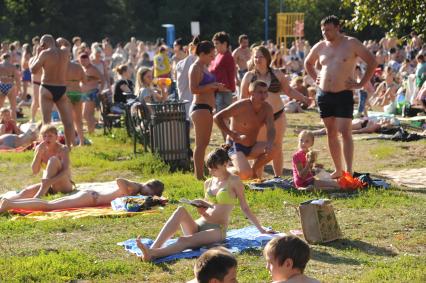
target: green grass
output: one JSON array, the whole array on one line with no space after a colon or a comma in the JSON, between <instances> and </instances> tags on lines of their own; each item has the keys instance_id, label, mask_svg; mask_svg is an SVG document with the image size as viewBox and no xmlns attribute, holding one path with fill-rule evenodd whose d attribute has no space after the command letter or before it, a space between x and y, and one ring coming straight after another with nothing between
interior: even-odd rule
<instances>
[{"instance_id":1,"label":"green grass","mask_svg":"<svg viewBox=\"0 0 426 283\"><path fill-rule=\"evenodd\" d=\"M161 179L166 185L165 195L171 201L160 213L123 218L96 218L68 219L35 222L30 220L10 221L10 216L0 216L0 282L69 282L75 280L87 280L95 282L184 282L193 276L194 259L181 260L167 264L142 263L115 244L138 235L154 238L163 224L176 208L181 197L194 198L203 196L203 182L195 180L192 173L169 172L169 167L151 154L134 155L131 141L122 130L115 130L112 136L103 136L100 132L89 137L93 142L93 146L73 149L71 153L73 178L77 183L111 181L120 176L140 181L155 177ZM425 190L409 192L397 186L387 190L367 190L347 198L333 198L333 204L344 238L329 244L311 246L312 255L305 273L324 282L425 282L426 243L425 226L426 212L424 208ZM384 168L389 169L402 167L415 168L426 166L423 141L406 144L378 141L355 141L355 166L357 171L375 173ZM282 231L302 228L294 208L284 206L284 202L296 204L312 198L329 197L326 193L302 193L273 190L262 192L246 191L248 203L263 225ZM0 194L12 188L20 188L38 181L41 176L32 176L30 168L33 152L0 154ZM238 278L240 282L271 282L261 251L252 250L238 255ZM318 128L316 114L308 113L288 116L290 126L284 141L285 168L290 168L290 157L297 145L297 135L292 131L307 124L309 128ZM240 228L250 224L239 207L233 210L230 228ZM321 151L320 158L327 168L331 168L331 160L328 156L325 137L318 137L314 146ZM220 144L219 135L215 130L212 144ZM197 211L189 206L190 213L195 217Z\"/></svg>"}]
</instances>

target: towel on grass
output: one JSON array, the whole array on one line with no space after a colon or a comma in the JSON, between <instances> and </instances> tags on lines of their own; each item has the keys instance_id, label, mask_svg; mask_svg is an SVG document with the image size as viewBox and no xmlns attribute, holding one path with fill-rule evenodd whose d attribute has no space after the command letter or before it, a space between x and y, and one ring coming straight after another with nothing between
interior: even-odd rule
<instances>
[{"instance_id":1,"label":"towel on grass","mask_svg":"<svg viewBox=\"0 0 426 283\"><path fill-rule=\"evenodd\" d=\"M295 188L294 184L292 180L287 180L280 177L276 177L271 179L265 180L261 182L255 182L247 183L247 187L252 190L258 191L262 191L268 189L273 189L278 188L286 190L295 189Z\"/></svg>"},{"instance_id":2,"label":"towel on grass","mask_svg":"<svg viewBox=\"0 0 426 283\"><path fill-rule=\"evenodd\" d=\"M75 219L86 217L128 217L136 215L145 214L157 213L160 211L158 209L150 210L139 212L115 211L109 206L107 207L98 207L76 208L70 208L66 210L52 211L45 212L41 211L30 212L31 213L24 215L18 215L11 218L11 220L29 219L37 221L52 220L64 218L68 218ZM14 213L24 214L29 212L24 210L13 210Z\"/></svg>"},{"instance_id":3,"label":"towel on grass","mask_svg":"<svg viewBox=\"0 0 426 283\"><path fill-rule=\"evenodd\" d=\"M221 245L228 249L233 253L239 253L251 249L259 249L265 246L272 238L286 235L284 233L276 234L261 234L255 226L250 226L245 228L229 230L225 240ZM179 253L164 257L155 259L153 263L161 263L186 258L192 258L197 257L213 246L208 247L203 247L195 249L188 249ZM129 252L138 256L142 255L141 251L136 244L136 239L130 239L126 241L117 243L117 245L122 246ZM145 238L140 241L147 246L151 246L154 240ZM166 246L171 245L177 241L177 239L170 239L163 245Z\"/></svg>"},{"instance_id":4,"label":"towel on grass","mask_svg":"<svg viewBox=\"0 0 426 283\"><path fill-rule=\"evenodd\" d=\"M85 217L127 217L141 214L145 214L156 213L160 211L160 207L153 207L153 210L149 210L138 212L131 212L120 210L116 210L112 209L110 205L105 206L91 207L75 208L71 208L61 209L49 211L40 211L17 209L10 210L9 212L20 214L11 218L11 220L26 219L31 219L37 221L58 219L65 218L70 218L75 219ZM109 188L116 185L115 181L110 182L84 183L77 184L77 188L79 191L84 190L94 190L101 191L102 189Z\"/></svg>"}]
</instances>

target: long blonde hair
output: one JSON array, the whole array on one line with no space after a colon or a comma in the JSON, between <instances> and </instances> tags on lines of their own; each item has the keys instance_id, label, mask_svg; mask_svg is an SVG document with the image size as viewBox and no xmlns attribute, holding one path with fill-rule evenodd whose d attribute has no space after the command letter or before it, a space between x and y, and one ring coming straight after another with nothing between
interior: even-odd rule
<instances>
[{"instance_id":1,"label":"long blonde hair","mask_svg":"<svg viewBox=\"0 0 426 283\"><path fill-rule=\"evenodd\" d=\"M137 96L139 95L140 89L141 89L145 86L144 82L144 78L148 71L152 71L150 68L146 67L142 67L138 69L136 76L135 94Z\"/></svg>"}]
</instances>

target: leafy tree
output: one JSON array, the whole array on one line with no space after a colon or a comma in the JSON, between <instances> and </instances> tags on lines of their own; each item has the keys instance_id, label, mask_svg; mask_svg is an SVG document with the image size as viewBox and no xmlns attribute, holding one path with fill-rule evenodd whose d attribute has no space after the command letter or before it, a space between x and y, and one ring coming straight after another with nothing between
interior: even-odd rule
<instances>
[{"instance_id":1,"label":"leafy tree","mask_svg":"<svg viewBox=\"0 0 426 283\"><path fill-rule=\"evenodd\" d=\"M426 1L422 0L343 0L343 5L346 7L352 7L353 11L353 19L346 23L357 31L362 30L366 27L374 25L383 27L392 33L399 36L405 35L412 30L416 31L420 34L425 34L426 24Z\"/></svg>"}]
</instances>

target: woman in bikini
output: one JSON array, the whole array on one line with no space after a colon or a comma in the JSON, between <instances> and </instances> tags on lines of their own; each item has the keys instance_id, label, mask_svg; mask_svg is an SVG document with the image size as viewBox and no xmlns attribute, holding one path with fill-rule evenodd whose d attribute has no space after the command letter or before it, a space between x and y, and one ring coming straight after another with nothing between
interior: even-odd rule
<instances>
[{"instance_id":1,"label":"woman in bikini","mask_svg":"<svg viewBox=\"0 0 426 283\"><path fill-rule=\"evenodd\" d=\"M5 212L11 209L21 209L47 211L70 208L91 207L106 205L110 204L115 199L121 197L138 195L138 194L150 196L161 196L164 189L164 184L158 180L150 180L145 183L139 183L120 178L115 180L117 185L116 187L86 190L77 191L77 193L49 201L34 198L30 198L15 200L11 197L5 197L0 200L0 213Z\"/></svg>"},{"instance_id":2,"label":"woman in bikini","mask_svg":"<svg viewBox=\"0 0 426 283\"><path fill-rule=\"evenodd\" d=\"M10 55L6 53L2 55L2 61L4 61L0 63L0 109L4 104L5 98L8 97L12 114L12 118L16 121L16 98L18 90L20 90L20 79L19 73L15 66L10 63Z\"/></svg>"},{"instance_id":3,"label":"woman in bikini","mask_svg":"<svg viewBox=\"0 0 426 283\"><path fill-rule=\"evenodd\" d=\"M38 174L42 168L44 169L43 176L40 183L29 186L10 198L12 199L33 198L39 198L47 194L62 193L70 193L73 189L73 184L71 180L71 175L69 153L68 147L63 145L57 141L57 129L52 125L47 124L41 128L40 135L42 138L42 142L35 148L35 155L31 166L33 174Z\"/></svg>"},{"instance_id":4,"label":"woman in bikini","mask_svg":"<svg viewBox=\"0 0 426 283\"><path fill-rule=\"evenodd\" d=\"M225 149L219 148L209 154L206 161L206 165L213 176L204 183L205 196L204 200L198 199L191 202L197 208L200 218L194 220L187 210L183 207L178 207L163 227L151 247L148 247L141 243L139 236L136 243L143 253L141 259L147 261L177 253L189 248L196 248L205 245L219 243L224 240L226 236L226 232L232 210L237 205L239 205L247 218L256 226L260 233L274 233L273 230L262 227L257 218L251 211L245 198L244 191L244 186L239 177L231 174L227 169L227 165L230 160ZM163 248L163 244L175 234L180 227L184 235L178 238L176 243Z\"/></svg>"},{"instance_id":5,"label":"woman in bikini","mask_svg":"<svg viewBox=\"0 0 426 283\"><path fill-rule=\"evenodd\" d=\"M83 102L86 96L82 92L80 84L86 84L86 77L83 69L80 64L76 63L70 61L68 65L66 79L67 77L67 89L66 94L70 101L72 105L73 121L74 127L77 131L79 143L78 142L79 147L84 145L83 117Z\"/></svg>"},{"instance_id":6,"label":"woman in bikini","mask_svg":"<svg viewBox=\"0 0 426 283\"><path fill-rule=\"evenodd\" d=\"M254 49L252 61L254 62L254 70L247 72L242 80L241 89L241 99L250 97L248 89L250 83L256 80L263 80L269 85L268 90L268 97L266 101L272 106L274 113L275 127L276 133L274 142L280 153L273 161L274 176L282 176L283 162L282 148L283 138L286 127L286 119L284 111L284 104L279 94L285 94L292 98L300 101L308 105L310 104L309 99L301 94L289 85L288 81L284 74L280 70L275 70L270 67L271 63L271 56L267 48L260 46ZM258 141L266 141L266 128L263 126L258 135Z\"/></svg>"},{"instance_id":7,"label":"woman in bikini","mask_svg":"<svg viewBox=\"0 0 426 283\"><path fill-rule=\"evenodd\" d=\"M25 100L27 97L28 91L27 93L29 83L31 82L31 73L29 69L29 60L32 56L31 52L31 48L29 44L25 43L22 48L23 52L21 61L22 75L23 92L22 93L21 99Z\"/></svg>"},{"instance_id":8,"label":"woman in bikini","mask_svg":"<svg viewBox=\"0 0 426 283\"><path fill-rule=\"evenodd\" d=\"M206 149L209 143L213 124L213 109L215 105L215 92L220 91L225 91L226 89L223 84L217 83L214 75L207 71L207 67L214 58L215 56L215 48L212 42L208 41L203 41L197 45L195 52L198 58L196 60L191 66L189 72L189 83L190 89L194 96L192 104L190 108L190 116L194 125L195 137L195 145L193 154L194 166L194 172L197 179L204 179L204 166L203 162Z\"/></svg>"}]
</instances>

